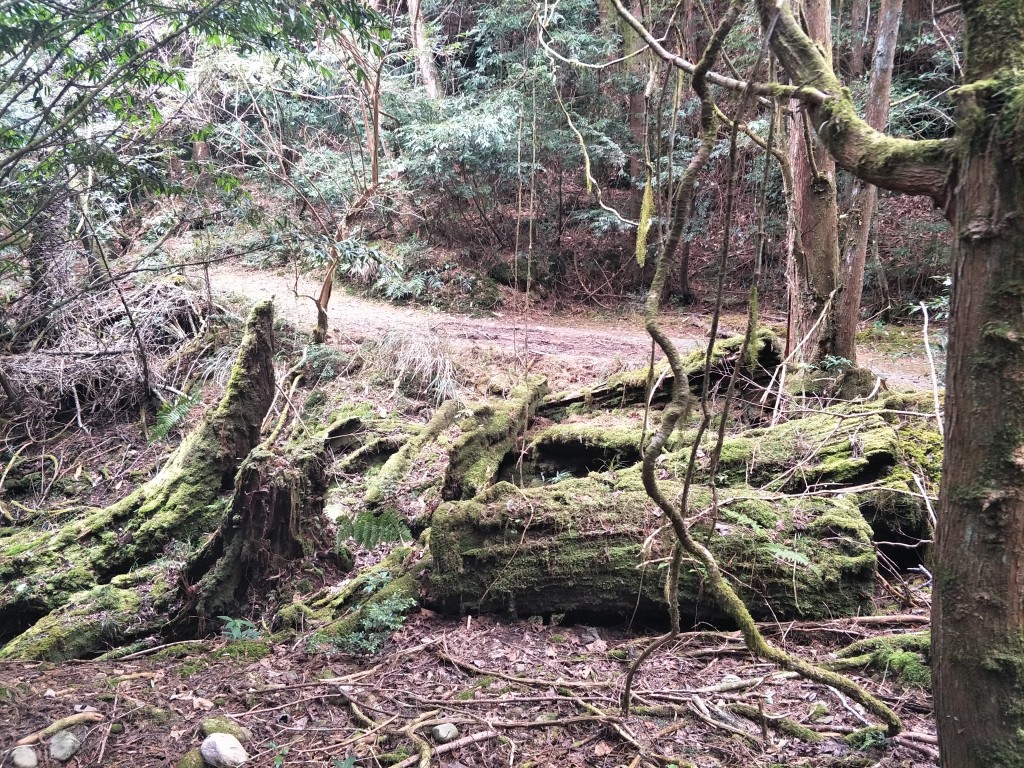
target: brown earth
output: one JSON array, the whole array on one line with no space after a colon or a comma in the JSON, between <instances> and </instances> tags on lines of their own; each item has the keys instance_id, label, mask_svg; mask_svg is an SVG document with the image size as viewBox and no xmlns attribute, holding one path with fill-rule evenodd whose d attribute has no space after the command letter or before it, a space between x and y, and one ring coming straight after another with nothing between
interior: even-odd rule
<instances>
[{"instance_id":1,"label":"brown earth","mask_svg":"<svg viewBox=\"0 0 1024 768\"><path fill-rule=\"evenodd\" d=\"M555 389L574 383L590 382L621 370L642 367L651 355L651 343L638 310L625 310L615 318L581 310L560 312L534 308L528 311L494 312L482 317L452 314L419 306L400 306L357 296L337 288L329 305L330 338L340 346L356 345L379 337L388 330L429 331L462 350L475 350L477 358L496 352L507 366L523 366L528 359L530 371L548 374ZM320 282L312 277L255 269L225 262L210 271L213 293L245 298L249 303L273 297L277 313L301 330L311 329L316 324L316 311L312 296L320 294ZM860 363L883 377L891 390L932 388L928 362L918 327L884 329L884 335L860 345ZM667 310L662 324L682 351L687 352L706 345L711 316ZM743 334L746 316L730 313L723 317L719 333L725 336ZM762 321L783 330L785 318L763 314ZM945 367L941 359L936 361L940 371Z\"/></svg>"}]
</instances>

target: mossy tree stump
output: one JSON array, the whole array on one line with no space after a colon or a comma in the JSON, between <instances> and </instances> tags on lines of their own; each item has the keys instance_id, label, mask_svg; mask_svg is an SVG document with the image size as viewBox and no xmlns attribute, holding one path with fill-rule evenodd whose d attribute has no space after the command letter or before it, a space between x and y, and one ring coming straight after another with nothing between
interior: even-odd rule
<instances>
[{"instance_id":1,"label":"mossy tree stump","mask_svg":"<svg viewBox=\"0 0 1024 768\"><path fill-rule=\"evenodd\" d=\"M239 465L259 441L261 425L273 399L274 388L272 303L257 304L250 314L227 388L220 402L183 441L156 476L120 501L53 530L10 528L0 530L0 581L9 587L0 596L0 658L23 657L58 659L84 655L151 632L162 624L170 596L165 580L175 568L175 553L215 531L224 514L223 495L232 488ZM97 619L102 632L91 631L86 615ZM149 577L141 582L135 576L141 572Z\"/></svg>"}]
</instances>

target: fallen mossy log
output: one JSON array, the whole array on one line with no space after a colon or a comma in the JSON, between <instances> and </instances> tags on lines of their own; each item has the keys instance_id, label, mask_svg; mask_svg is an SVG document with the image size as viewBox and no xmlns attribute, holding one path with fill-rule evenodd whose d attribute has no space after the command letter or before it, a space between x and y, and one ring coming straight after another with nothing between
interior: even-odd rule
<instances>
[{"instance_id":1,"label":"fallen mossy log","mask_svg":"<svg viewBox=\"0 0 1024 768\"><path fill-rule=\"evenodd\" d=\"M551 394L537 407L537 415L559 421L569 414L591 410L623 407L645 403L649 395L652 403L661 404L668 401L674 377L667 363L656 364L653 375L648 367L613 375L602 384L589 388ZM782 363L783 347L777 336L767 328L760 328L752 343L756 356L755 365L749 365L744 359L744 338L740 336L717 342L713 345L709 384L713 387L719 382L728 379L737 363L747 367L744 388L758 389L769 384L776 369ZM683 366L691 392L699 398L703 388L706 357L706 350L700 349L684 357ZM648 387L653 383L653 391L648 394Z\"/></svg>"},{"instance_id":2,"label":"fallen mossy log","mask_svg":"<svg viewBox=\"0 0 1024 768\"><path fill-rule=\"evenodd\" d=\"M941 468L942 439L931 416L921 410L921 398L901 392L867 403L839 403L820 412L785 421L770 427L749 429L726 438L715 471L714 483L726 494L731 486L752 487L781 494L817 493L855 486L861 511L876 530L905 540L930 538L928 506L919 487L936 495ZM626 413L619 417L604 413L600 418L550 425L532 434L517 472L504 477L526 487L569 476L585 477L591 473L622 469L639 462L643 429L640 414ZM696 430L680 429L670 439L663 463L677 478L685 475ZM711 455L717 435L709 431L699 449L694 478L697 483L710 484Z\"/></svg>"},{"instance_id":3,"label":"fallen mossy log","mask_svg":"<svg viewBox=\"0 0 1024 768\"><path fill-rule=\"evenodd\" d=\"M633 469L612 478L598 475L527 490L502 482L472 500L448 503L436 511L429 541L433 560L426 603L448 612L502 612L514 615L568 614L575 619L613 621L639 616L664 618L664 566L675 537L639 484L639 470ZM734 488L720 508L714 535L709 537L711 493L704 487L691 490L692 507L702 512L695 527L699 537L707 541L754 616L763 619L817 618L860 614L867 608L873 591L876 561L870 530L852 496L783 498L751 488ZM692 622L724 619L719 607L703 592L700 574L684 567L680 588L681 614ZM681 483L665 480L672 493L681 493Z\"/></svg>"},{"instance_id":4,"label":"fallen mossy log","mask_svg":"<svg viewBox=\"0 0 1024 768\"><path fill-rule=\"evenodd\" d=\"M251 312L226 391L220 402L182 442L155 477L110 507L85 513L83 519L71 521L54 531L40 527L0 529L0 582L8 587L0 592L0 643L0 658L29 657L57 660L88 653L86 637L97 643L117 643L146 630L146 618L151 619L150 629L162 622L154 605L167 598L166 588L134 577L149 564L165 558L161 573L171 564L175 547L182 552L188 543L201 540L217 528L224 514L223 494L232 488L238 467L259 440L261 425L274 395L272 303L259 303ZM85 631L81 619L89 613L105 626L101 637ZM131 582L119 588L117 578Z\"/></svg>"},{"instance_id":5,"label":"fallen mossy log","mask_svg":"<svg viewBox=\"0 0 1024 768\"><path fill-rule=\"evenodd\" d=\"M900 542L929 538L928 506L919 489L937 490L941 460L941 438L928 415L908 408L907 396L898 394L870 403L839 404L823 412L728 437L712 478L713 433L698 450L690 507L699 540L708 542L725 571L731 574L752 613L759 618L820 618L861 613L872 591L876 564L872 534ZM430 541L434 563L428 599L445 610L504 611L520 614L579 614L613 620L646 611L663 616L662 569L654 565L638 571L641 560L664 561L674 538L669 529L653 532L665 523L643 490L636 461L643 427L629 412L619 421L582 422L551 425L536 433L524 454L517 487L503 482L472 499L442 506L434 515ZM659 466L668 493L679 496L692 449L694 430L677 431ZM682 616L714 620L721 617L703 595L699 575L691 568L681 583ZM643 555L641 545L650 535L654 550ZM717 514L708 486L717 485Z\"/></svg>"},{"instance_id":6,"label":"fallen mossy log","mask_svg":"<svg viewBox=\"0 0 1024 768\"><path fill-rule=\"evenodd\" d=\"M418 434L407 441L370 480L364 498L367 509L376 512L392 511L409 520L415 528L425 527L441 501L472 497L495 481L504 462L525 430L541 398L547 393L546 378L531 377L510 392L506 398L489 400L466 407L452 401L445 402Z\"/></svg>"}]
</instances>

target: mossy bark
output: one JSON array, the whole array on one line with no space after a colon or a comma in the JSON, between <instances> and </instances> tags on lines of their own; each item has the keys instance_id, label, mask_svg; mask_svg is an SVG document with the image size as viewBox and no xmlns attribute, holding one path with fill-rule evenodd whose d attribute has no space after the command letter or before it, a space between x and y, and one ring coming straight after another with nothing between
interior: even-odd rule
<instances>
[{"instance_id":1,"label":"mossy bark","mask_svg":"<svg viewBox=\"0 0 1024 768\"><path fill-rule=\"evenodd\" d=\"M429 525L430 516L442 501L471 497L494 482L503 463L513 450L517 441L525 431L541 399L548 392L544 377L532 377L510 392L505 399L484 401L464 408L453 401L443 404L419 434L411 439L370 479L365 496L366 506L372 510L391 510L407 518L415 529Z\"/></svg>"},{"instance_id":2,"label":"mossy bark","mask_svg":"<svg viewBox=\"0 0 1024 768\"><path fill-rule=\"evenodd\" d=\"M258 593L267 585L269 576L278 576L294 562L317 552L330 550L323 514L327 484L325 440L321 437L279 448L265 445L252 450L240 469L229 511L216 533L185 569L187 583L195 585L186 594L186 606L178 615L185 625L197 620L201 626L221 615L245 615L252 593Z\"/></svg>"},{"instance_id":3,"label":"mossy bark","mask_svg":"<svg viewBox=\"0 0 1024 768\"><path fill-rule=\"evenodd\" d=\"M515 615L570 614L578 619L618 620L638 616L662 620L665 614L664 570L660 565L669 554L675 538L640 485L638 467L611 477L594 476L526 490L502 482L474 499L444 505L435 513L430 542L433 561L426 601L445 611L503 612ZM749 488L730 490L731 501L723 509L710 544L755 617L779 619L857 614L866 608L872 592L876 560L868 527L851 498L795 498L786 500ZM687 621L719 621L728 617L705 591L698 570L684 567L680 585L680 610ZM712 498L706 488L693 490L695 506L708 507ZM710 518L706 516L697 536L707 537ZM666 481L671 493L682 491L678 481ZM651 550L642 552L647 540Z\"/></svg>"},{"instance_id":4,"label":"mossy bark","mask_svg":"<svg viewBox=\"0 0 1024 768\"><path fill-rule=\"evenodd\" d=\"M261 425L273 396L274 382L272 330L273 312L270 302L257 305L250 315L236 361L223 399L184 440L155 478L110 507L93 511L54 530L12 528L0 529L0 581L10 586L0 594L0 640L8 643L0 653L50 655L48 649L9 642L63 605L89 599L80 595L112 583L115 578L156 560L171 549L202 539L216 529L224 512L222 501L225 491L232 489L238 466L258 442ZM36 635L47 630L41 623L32 630ZM75 654L89 651L76 645Z\"/></svg>"}]
</instances>

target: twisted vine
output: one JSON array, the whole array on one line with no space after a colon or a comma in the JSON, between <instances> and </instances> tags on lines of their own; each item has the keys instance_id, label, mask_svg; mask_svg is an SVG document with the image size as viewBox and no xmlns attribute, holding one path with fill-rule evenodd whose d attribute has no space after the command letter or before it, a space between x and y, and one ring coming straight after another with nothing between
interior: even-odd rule
<instances>
[{"instance_id":1,"label":"twisted vine","mask_svg":"<svg viewBox=\"0 0 1024 768\"><path fill-rule=\"evenodd\" d=\"M719 279L711 335L705 362L704 386L701 398L702 418L691 452L681 499L678 505L663 492L656 477L656 464L677 424L690 410L690 395L687 377L677 348L660 326L660 304L669 269L664 248L659 249L655 274L645 304L645 328L664 353L674 375L670 401L664 410L660 427L652 436L643 452L642 479L645 490L667 517L677 538L668 569L666 593L670 619L670 631L654 639L639 655L627 672L621 702L624 715L629 712L632 681L641 664L656 650L680 633L678 583L683 554L697 561L703 570L708 590L722 608L737 624L748 648L753 654L810 680L835 688L859 703L885 723L888 735L895 736L903 728L900 719L892 709L847 677L805 662L768 643L757 627L748 609L726 578L711 551L693 537L687 519L689 494L701 439L712 421L708 393L712 352L721 310L725 264L728 253L738 127L752 90L745 88L731 129L728 183L723 240L720 254ZM718 129L718 119L706 78L742 10L745 0L733 0L710 40L693 73L692 85L701 102L701 145L684 172L674 215L687 217L697 175L709 158ZM767 45L774 27L774 22L769 28L751 80L755 80L767 51ZM748 349L753 336L755 322L749 322L743 349ZM736 373L734 369L723 412L727 413ZM621 0L613 0L617 9L622 12Z\"/></svg>"}]
</instances>

